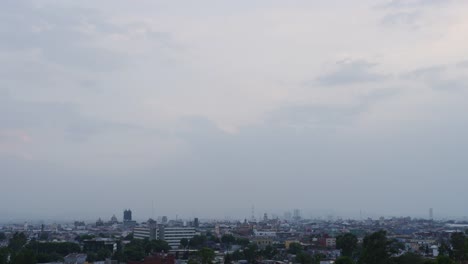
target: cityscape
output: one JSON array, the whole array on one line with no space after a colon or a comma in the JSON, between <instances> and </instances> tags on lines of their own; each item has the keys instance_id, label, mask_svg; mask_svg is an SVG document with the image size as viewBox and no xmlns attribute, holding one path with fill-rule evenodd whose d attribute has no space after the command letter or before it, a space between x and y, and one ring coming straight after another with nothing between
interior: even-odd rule
<instances>
[{"instance_id":1,"label":"cityscape","mask_svg":"<svg viewBox=\"0 0 468 264\"><path fill-rule=\"evenodd\" d=\"M67 264L102 263L156 264L161 263L173 264L178 263L266 263L270 264L297 263L305 264L358 263L462 263L467 253L466 244L468 240L468 221L438 220L433 219L433 209L430 207L427 218L396 217L388 218L382 217L375 219L311 219L303 218L299 209L284 213L284 217L270 217L266 212L260 220L253 216L240 220L206 220L202 218L184 219L171 219L166 216L162 216L142 222L134 220L131 208L123 210L120 218L114 215L106 219L101 217L94 222L77 221L66 223L13 223L0 225L0 263L63 263Z\"/></svg>"}]
</instances>

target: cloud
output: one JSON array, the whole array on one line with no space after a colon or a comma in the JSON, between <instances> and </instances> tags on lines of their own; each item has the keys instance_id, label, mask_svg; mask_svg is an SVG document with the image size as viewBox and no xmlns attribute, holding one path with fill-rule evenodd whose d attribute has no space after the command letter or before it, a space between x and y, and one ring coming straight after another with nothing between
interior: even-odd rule
<instances>
[{"instance_id":1,"label":"cloud","mask_svg":"<svg viewBox=\"0 0 468 264\"><path fill-rule=\"evenodd\" d=\"M337 212L356 209L356 204L376 214L412 214L428 204L446 214L460 214L453 197L465 197L466 175L467 92L466 63L457 59L467 55L462 33L466 30L466 4L451 0L449 5L419 1L378 1L391 6L377 9L373 0L353 1L257 1L253 7L251 1L204 1L191 4L142 0L136 5L121 1L32 0L28 1L6 1L0 10L0 113L0 173L3 185L12 187L0 192L0 211L5 215L56 215L57 210L64 213L61 217L103 217L118 214L122 207L132 208L140 220L148 217L153 199L160 215L238 217L250 214L250 206L279 214L294 207L312 211L315 207L333 208ZM71 187L89 193L78 200L69 191ZM12 210L8 201L19 192L23 193ZM393 204L396 188L403 203ZM55 196L42 196L53 184ZM43 204L48 204L49 211L42 213ZM113 200L99 199L106 194ZM334 199L322 200L331 193Z\"/></svg>"},{"instance_id":2,"label":"cloud","mask_svg":"<svg viewBox=\"0 0 468 264\"><path fill-rule=\"evenodd\" d=\"M418 81L424 83L424 85L433 89L444 91L454 91L466 89L468 81L465 76L465 72L463 66L463 62L464 61L445 65L435 65L421 68L410 71L401 75L401 79L409 81Z\"/></svg>"},{"instance_id":3,"label":"cloud","mask_svg":"<svg viewBox=\"0 0 468 264\"><path fill-rule=\"evenodd\" d=\"M350 61L341 61L336 64L336 69L331 73L320 76L316 80L318 84L326 86L347 85L358 83L374 82L381 81L388 77L384 75L374 72L373 70L376 65L365 61L359 60Z\"/></svg>"}]
</instances>

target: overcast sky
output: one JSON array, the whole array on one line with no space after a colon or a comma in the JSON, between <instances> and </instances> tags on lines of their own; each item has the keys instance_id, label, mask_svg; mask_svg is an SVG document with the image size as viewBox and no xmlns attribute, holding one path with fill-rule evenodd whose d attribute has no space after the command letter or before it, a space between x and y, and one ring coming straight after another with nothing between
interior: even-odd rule
<instances>
[{"instance_id":1,"label":"overcast sky","mask_svg":"<svg viewBox=\"0 0 468 264\"><path fill-rule=\"evenodd\" d=\"M358 217L361 210L365 216L428 216L429 208L434 208L435 217L468 217L468 101L468 2L464 0L290 0L199 0L195 1L161 0L2 0L0 10L0 220L21 219L108 219L115 213L121 220L124 207L132 209L137 220L152 217L152 202L156 216L249 218L254 204L257 216L264 213L282 215L284 211L299 208L306 217L327 216Z\"/></svg>"}]
</instances>

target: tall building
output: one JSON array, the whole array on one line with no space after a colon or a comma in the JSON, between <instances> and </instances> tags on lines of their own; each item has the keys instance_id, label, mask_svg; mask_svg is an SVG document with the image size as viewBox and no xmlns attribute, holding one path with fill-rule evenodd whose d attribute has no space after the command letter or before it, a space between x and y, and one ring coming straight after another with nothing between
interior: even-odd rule
<instances>
[{"instance_id":1,"label":"tall building","mask_svg":"<svg viewBox=\"0 0 468 264\"><path fill-rule=\"evenodd\" d=\"M293 218L296 222L297 221L301 220L301 214L299 209L294 209L293 214Z\"/></svg>"},{"instance_id":2,"label":"tall building","mask_svg":"<svg viewBox=\"0 0 468 264\"><path fill-rule=\"evenodd\" d=\"M199 227L199 219L198 218L194 218L194 227L197 228Z\"/></svg>"},{"instance_id":3,"label":"tall building","mask_svg":"<svg viewBox=\"0 0 468 264\"><path fill-rule=\"evenodd\" d=\"M128 209L126 210L124 210L123 220L124 222L127 221L132 221L132 211Z\"/></svg>"}]
</instances>

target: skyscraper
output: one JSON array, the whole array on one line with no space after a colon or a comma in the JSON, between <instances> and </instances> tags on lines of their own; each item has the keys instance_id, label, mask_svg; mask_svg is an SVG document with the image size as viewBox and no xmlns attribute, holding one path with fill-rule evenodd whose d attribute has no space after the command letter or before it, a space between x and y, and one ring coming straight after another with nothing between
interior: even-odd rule
<instances>
[{"instance_id":1,"label":"skyscraper","mask_svg":"<svg viewBox=\"0 0 468 264\"><path fill-rule=\"evenodd\" d=\"M128 210L124 210L124 214L123 218L124 222L128 221L132 221L132 212L129 208Z\"/></svg>"}]
</instances>

